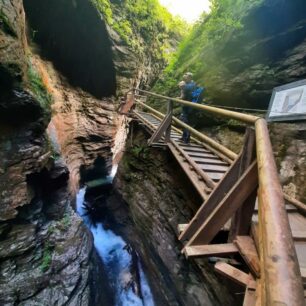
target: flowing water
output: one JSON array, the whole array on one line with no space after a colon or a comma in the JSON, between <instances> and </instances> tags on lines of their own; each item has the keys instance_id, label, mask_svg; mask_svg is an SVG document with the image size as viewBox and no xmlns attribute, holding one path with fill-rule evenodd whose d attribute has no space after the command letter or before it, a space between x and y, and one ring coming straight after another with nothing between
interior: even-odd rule
<instances>
[{"instance_id":1,"label":"flowing water","mask_svg":"<svg viewBox=\"0 0 306 306\"><path fill-rule=\"evenodd\" d=\"M114 233L112 230L106 229L103 223L93 223L84 205L85 201L86 187L80 189L77 195L77 212L83 219L85 223L92 233L94 238L94 245L105 267L110 285L113 290L115 297L116 306L127 306L131 305L140 306L154 306L154 300L145 274L138 256L135 251L131 252L131 247L123 239L123 238ZM116 167L113 167L111 175L106 178L106 182L111 183L116 171ZM138 277L135 279L132 267L136 268ZM136 258L136 265L135 262L135 256Z\"/></svg>"}]
</instances>

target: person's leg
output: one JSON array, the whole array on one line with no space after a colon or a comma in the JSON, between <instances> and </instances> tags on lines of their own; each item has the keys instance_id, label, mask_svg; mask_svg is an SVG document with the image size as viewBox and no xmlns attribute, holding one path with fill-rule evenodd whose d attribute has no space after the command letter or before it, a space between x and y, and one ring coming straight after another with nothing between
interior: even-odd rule
<instances>
[{"instance_id":1,"label":"person's leg","mask_svg":"<svg viewBox=\"0 0 306 306\"><path fill-rule=\"evenodd\" d=\"M184 143L189 143L190 139L190 134L189 130L185 129L183 131L183 135L182 139ZM184 114L183 119L182 121L186 124L188 124L189 123L188 116L187 114Z\"/></svg>"}]
</instances>

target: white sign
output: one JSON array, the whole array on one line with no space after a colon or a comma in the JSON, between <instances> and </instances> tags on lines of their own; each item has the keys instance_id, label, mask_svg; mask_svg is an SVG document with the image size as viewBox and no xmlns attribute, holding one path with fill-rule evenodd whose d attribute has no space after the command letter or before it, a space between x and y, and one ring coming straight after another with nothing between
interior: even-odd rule
<instances>
[{"instance_id":1,"label":"white sign","mask_svg":"<svg viewBox=\"0 0 306 306\"><path fill-rule=\"evenodd\" d=\"M280 121L301 120L306 119L306 80L292 83L286 85L274 88L273 94L270 102L269 109L267 116L267 121Z\"/></svg>"}]
</instances>

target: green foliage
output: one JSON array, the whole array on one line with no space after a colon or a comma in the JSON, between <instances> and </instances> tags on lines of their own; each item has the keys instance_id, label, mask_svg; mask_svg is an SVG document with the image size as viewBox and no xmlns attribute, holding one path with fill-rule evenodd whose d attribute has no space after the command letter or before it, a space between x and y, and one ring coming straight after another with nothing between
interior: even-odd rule
<instances>
[{"instance_id":1,"label":"green foliage","mask_svg":"<svg viewBox=\"0 0 306 306\"><path fill-rule=\"evenodd\" d=\"M92 0L98 9L103 15L107 23L120 35L121 39L137 53L145 53L147 47L156 59L153 60L168 60L175 47L175 44L183 38L187 34L189 27L183 20L177 17L173 17L164 7L160 5L158 0L127 0L118 2L106 0Z\"/></svg>"},{"instance_id":2,"label":"green foliage","mask_svg":"<svg viewBox=\"0 0 306 306\"><path fill-rule=\"evenodd\" d=\"M46 272L50 267L52 260L52 247L47 243L44 248L42 260L42 262L40 266L40 268L42 272Z\"/></svg>"},{"instance_id":3,"label":"green foliage","mask_svg":"<svg viewBox=\"0 0 306 306\"><path fill-rule=\"evenodd\" d=\"M146 159L149 152L149 150L147 146L142 146L136 145L132 147L131 150L130 150L133 155L137 158L142 158Z\"/></svg>"},{"instance_id":4,"label":"green foliage","mask_svg":"<svg viewBox=\"0 0 306 306\"><path fill-rule=\"evenodd\" d=\"M71 223L71 219L69 213L65 213L64 216L61 221L62 226L66 229L68 229L68 227L69 227Z\"/></svg>"},{"instance_id":5,"label":"green foliage","mask_svg":"<svg viewBox=\"0 0 306 306\"><path fill-rule=\"evenodd\" d=\"M52 101L52 97L48 92L44 84L40 75L35 68L30 59L28 62L28 72L27 74L28 78L28 82L30 89L35 96L35 97L44 109L48 109L49 108Z\"/></svg>"},{"instance_id":6,"label":"green foliage","mask_svg":"<svg viewBox=\"0 0 306 306\"><path fill-rule=\"evenodd\" d=\"M211 14L203 13L201 17L194 25L190 33L182 42L179 47L177 52L173 55L169 63L162 76L154 86L153 91L173 96L177 91L177 85L184 73L190 71L194 73L194 78L198 83L209 87L209 82L216 82L220 81L221 76L227 73L226 69L222 65L222 52L227 43L243 31L243 19L250 9L260 4L264 0L211 0Z\"/></svg>"}]
</instances>

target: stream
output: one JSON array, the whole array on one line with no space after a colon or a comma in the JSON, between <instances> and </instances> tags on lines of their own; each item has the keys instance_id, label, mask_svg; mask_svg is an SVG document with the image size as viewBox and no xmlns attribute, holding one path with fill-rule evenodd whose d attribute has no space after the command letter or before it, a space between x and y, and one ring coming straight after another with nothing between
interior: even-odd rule
<instances>
[{"instance_id":1,"label":"stream","mask_svg":"<svg viewBox=\"0 0 306 306\"><path fill-rule=\"evenodd\" d=\"M92 217L86 208L91 204L85 201L86 187L82 187L77 194L76 206L77 212L82 218L87 227L89 228L93 235L95 248L104 265L110 286L112 289L116 306L127 306L131 305L140 306L155 306L153 296L137 252L120 236L116 234L111 230L105 228L105 225L101 222L94 222ZM107 184L111 184L116 172L116 166L114 166L110 175L101 179Z\"/></svg>"}]
</instances>

